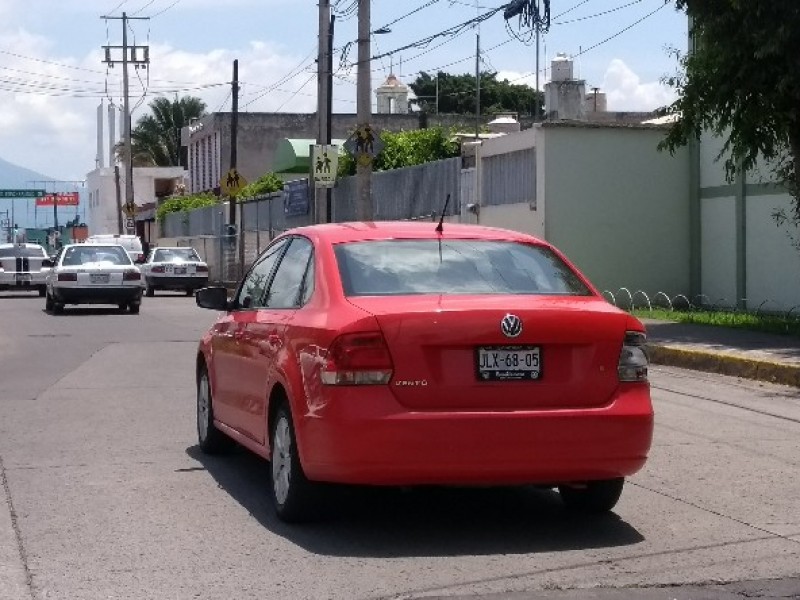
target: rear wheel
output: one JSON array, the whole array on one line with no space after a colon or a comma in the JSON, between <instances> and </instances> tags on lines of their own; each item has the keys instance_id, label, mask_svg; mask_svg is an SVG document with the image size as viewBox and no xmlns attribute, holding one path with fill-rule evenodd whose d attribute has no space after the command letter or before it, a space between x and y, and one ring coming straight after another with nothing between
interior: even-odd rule
<instances>
[{"instance_id":1,"label":"rear wheel","mask_svg":"<svg viewBox=\"0 0 800 600\"><path fill-rule=\"evenodd\" d=\"M213 422L214 418L212 394L207 370L204 365L199 374L197 381L197 420L198 446L205 454L215 454L223 452L231 448L234 444L233 440L225 435L217 429Z\"/></svg>"},{"instance_id":2,"label":"rear wheel","mask_svg":"<svg viewBox=\"0 0 800 600\"><path fill-rule=\"evenodd\" d=\"M139 314L140 310L140 304L137 302L133 302L128 305L128 308L131 314Z\"/></svg>"},{"instance_id":3,"label":"rear wheel","mask_svg":"<svg viewBox=\"0 0 800 600\"><path fill-rule=\"evenodd\" d=\"M54 301L53 300L52 309L53 313L56 314L63 314L64 310L64 304L60 302Z\"/></svg>"},{"instance_id":4,"label":"rear wheel","mask_svg":"<svg viewBox=\"0 0 800 600\"><path fill-rule=\"evenodd\" d=\"M145 283L145 295L148 297L153 297L154 295L154 289L149 283Z\"/></svg>"},{"instance_id":5,"label":"rear wheel","mask_svg":"<svg viewBox=\"0 0 800 600\"><path fill-rule=\"evenodd\" d=\"M270 459L271 463L270 468L271 480L270 493L278 517L284 522L302 522L315 517L314 499L318 485L311 482L305 477L299 458L292 418L287 403L283 402L275 414L270 435L271 448Z\"/></svg>"},{"instance_id":6,"label":"rear wheel","mask_svg":"<svg viewBox=\"0 0 800 600\"><path fill-rule=\"evenodd\" d=\"M45 286L42 286L38 287L38 293L39 297L45 297L46 295L46 288Z\"/></svg>"},{"instance_id":7,"label":"rear wheel","mask_svg":"<svg viewBox=\"0 0 800 600\"><path fill-rule=\"evenodd\" d=\"M558 488L563 502L569 510L591 514L597 514L607 512L613 509L621 496L624 484L624 477L606 480L590 481L580 485L563 485Z\"/></svg>"},{"instance_id":8,"label":"rear wheel","mask_svg":"<svg viewBox=\"0 0 800 600\"><path fill-rule=\"evenodd\" d=\"M189 296L193 296L194 294L194 290L193 288L190 288L186 289L186 295Z\"/></svg>"},{"instance_id":9,"label":"rear wheel","mask_svg":"<svg viewBox=\"0 0 800 600\"><path fill-rule=\"evenodd\" d=\"M49 312L53 311L54 303L53 299L48 292L45 295L45 312Z\"/></svg>"}]
</instances>

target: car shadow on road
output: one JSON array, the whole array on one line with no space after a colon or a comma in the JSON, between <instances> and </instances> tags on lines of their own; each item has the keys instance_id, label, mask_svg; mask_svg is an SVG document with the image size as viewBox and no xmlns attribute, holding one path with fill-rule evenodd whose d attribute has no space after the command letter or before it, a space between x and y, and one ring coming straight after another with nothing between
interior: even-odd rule
<instances>
[{"instance_id":1,"label":"car shadow on road","mask_svg":"<svg viewBox=\"0 0 800 600\"><path fill-rule=\"evenodd\" d=\"M276 518L268 495L269 463L241 448L222 456L207 456L194 446L185 450L189 456L199 462L222 488L268 530L316 554L334 556L381 558L543 553L625 546L641 543L645 539L635 528L614 513L598 516L576 515L565 510L556 492L529 487L495 488L458 488L436 487L407 489L355 487L333 487L325 492L325 508L322 518L317 521L300 525L287 525Z\"/></svg>"},{"instance_id":2,"label":"car shadow on road","mask_svg":"<svg viewBox=\"0 0 800 600\"><path fill-rule=\"evenodd\" d=\"M118 306L112 306L100 305L102 306L81 307L71 306L67 306L62 313L51 313L42 308L42 312L46 312L51 315L57 317L82 317L104 315L128 315L132 314L127 309L123 311Z\"/></svg>"}]
</instances>

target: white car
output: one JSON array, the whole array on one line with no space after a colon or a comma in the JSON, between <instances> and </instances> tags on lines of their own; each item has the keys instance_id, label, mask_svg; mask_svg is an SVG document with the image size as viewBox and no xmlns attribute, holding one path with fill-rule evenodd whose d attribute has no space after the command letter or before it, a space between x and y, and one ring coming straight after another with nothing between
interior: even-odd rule
<instances>
[{"instance_id":1,"label":"white car","mask_svg":"<svg viewBox=\"0 0 800 600\"><path fill-rule=\"evenodd\" d=\"M122 310L127 310L135 314L139 313L142 293L141 271L133 262L123 246L114 244L105 245L95 244L71 244L63 247L59 252L47 277L46 300L45 310L58 314L63 312L65 305L92 304L115 304Z\"/></svg>"},{"instance_id":2,"label":"white car","mask_svg":"<svg viewBox=\"0 0 800 600\"><path fill-rule=\"evenodd\" d=\"M142 241L137 235L113 234L96 234L88 237L84 243L96 245L118 244L124 247L131 259L135 264L139 264L143 263L145 258Z\"/></svg>"},{"instance_id":3,"label":"white car","mask_svg":"<svg viewBox=\"0 0 800 600\"><path fill-rule=\"evenodd\" d=\"M145 294L150 297L154 295L155 290L174 290L185 291L187 295L192 295L195 290L206 286L208 282L209 270L207 265L192 247L159 247L152 249L146 261L141 267L144 280Z\"/></svg>"},{"instance_id":4,"label":"white car","mask_svg":"<svg viewBox=\"0 0 800 600\"><path fill-rule=\"evenodd\" d=\"M40 296L45 296L46 276L50 269L46 264L48 256L45 250L41 245L30 243L22 243L12 244L0 244L0 290L29 291L38 290Z\"/></svg>"}]
</instances>

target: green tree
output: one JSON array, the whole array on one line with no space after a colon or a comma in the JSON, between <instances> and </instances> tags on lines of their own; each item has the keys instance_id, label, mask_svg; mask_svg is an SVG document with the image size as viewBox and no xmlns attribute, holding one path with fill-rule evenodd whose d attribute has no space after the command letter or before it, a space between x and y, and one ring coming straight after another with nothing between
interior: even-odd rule
<instances>
[{"instance_id":1,"label":"green tree","mask_svg":"<svg viewBox=\"0 0 800 600\"><path fill-rule=\"evenodd\" d=\"M440 127L412 130L396 132L383 132L380 136L385 148L376 158L373 164L373 170L380 171L401 168L454 157L459 155L460 147L449 131ZM348 154L340 156L338 176L345 176L354 175L356 171L356 163L352 156Z\"/></svg>"},{"instance_id":2,"label":"green tree","mask_svg":"<svg viewBox=\"0 0 800 600\"><path fill-rule=\"evenodd\" d=\"M261 176L260 178L244 187L237 195L237 199L251 198L257 196L277 192L283 190L283 181L272 172L268 172Z\"/></svg>"},{"instance_id":3,"label":"green tree","mask_svg":"<svg viewBox=\"0 0 800 600\"><path fill-rule=\"evenodd\" d=\"M800 84L800 3L795 0L771 0L767 2L746 2L742 0L676 0L677 9L686 10L691 17L690 28L695 41L693 51L684 56L676 52L683 72L664 80L677 89L678 98L665 112L678 117L660 147L672 151L709 130L726 140L720 158L725 156L725 169L730 182L738 172L753 169L763 156L778 181L788 189L794 200L794 222L800 222Z\"/></svg>"},{"instance_id":4,"label":"green tree","mask_svg":"<svg viewBox=\"0 0 800 600\"><path fill-rule=\"evenodd\" d=\"M425 111L431 113L436 112L437 100L437 78L438 80L438 108L440 113L451 114L474 114L476 102L476 83L474 74L455 75L443 72L432 75L426 72L421 72L414 82L408 85L417 97L410 101ZM527 85L514 84L506 79L498 81L496 72L483 72L481 76L481 112L485 114L495 114L501 112L515 112L521 115L533 115L535 110L536 91ZM539 112L541 117L543 102L543 93L539 92Z\"/></svg>"},{"instance_id":5,"label":"green tree","mask_svg":"<svg viewBox=\"0 0 800 600\"><path fill-rule=\"evenodd\" d=\"M157 220L162 221L168 214L178 212L186 212L218 203L217 197L209 193L201 193L187 196L174 196L166 200L157 207L156 214Z\"/></svg>"},{"instance_id":6,"label":"green tree","mask_svg":"<svg viewBox=\"0 0 800 600\"><path fill-rule=\"evenodd\" d=\"M150 113L140 117L131 132L132 149L135 166L181 166L181 129L189 124L192 119L200 118L206 114L206 105L200 98L188 96L180 98L176 97L172 101L162 97L154 99L149 105Z\"/></svg>"}]
</instances>

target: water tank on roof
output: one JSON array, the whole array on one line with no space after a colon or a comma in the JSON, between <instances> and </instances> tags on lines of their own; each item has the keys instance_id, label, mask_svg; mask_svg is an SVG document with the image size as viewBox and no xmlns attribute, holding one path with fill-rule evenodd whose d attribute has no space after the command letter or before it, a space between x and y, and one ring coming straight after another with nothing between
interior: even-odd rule
<instances>
[{"instance_id":1,"label":"water tank on roof","mask_svg":"<svg viewBox=\"0 0 800 600\"><path fill-rule=\"evenodd\" d=\"M551 62L551 81L568 81L574 79L573 70L573 60L563 53L558 53L555 58Z\"/></svg>"}]
</instances>

